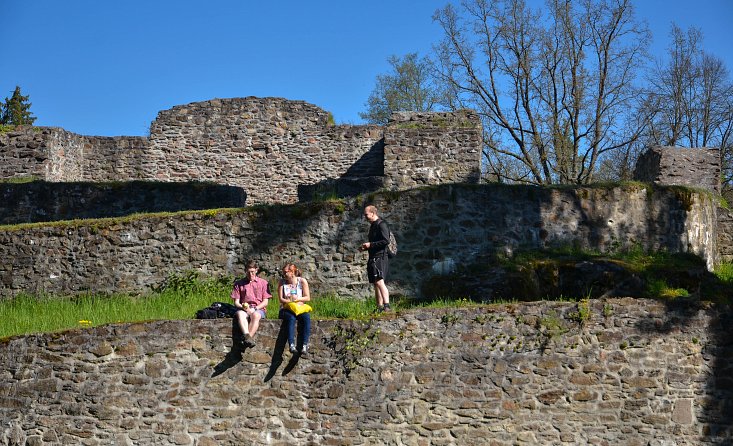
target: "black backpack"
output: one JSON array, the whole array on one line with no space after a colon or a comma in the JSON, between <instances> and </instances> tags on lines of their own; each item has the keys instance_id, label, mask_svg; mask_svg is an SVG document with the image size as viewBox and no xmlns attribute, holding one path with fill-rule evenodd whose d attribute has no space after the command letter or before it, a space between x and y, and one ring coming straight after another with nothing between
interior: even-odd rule
<instances>
[{"instance_id":1,"label":"black backpack","mask_svg":"<svg viewBox=\"0 0 733 446\"><path fill-rule=\"evenodd\" d=\"M237 307L231 304L222 302L214 302L208 307L197 311L195 317L197 319L208 319L227 318L231 318L238 311Z\"/></svg>"}]
</instances>

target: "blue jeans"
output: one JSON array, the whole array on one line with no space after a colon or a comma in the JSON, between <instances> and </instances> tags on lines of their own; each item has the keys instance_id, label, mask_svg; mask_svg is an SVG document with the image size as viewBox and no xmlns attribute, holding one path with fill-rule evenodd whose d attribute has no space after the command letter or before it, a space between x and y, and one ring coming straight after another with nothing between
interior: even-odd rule
<instances>
[{"instance_id":1,"label":"blue jeans","mask_svg":"<svg viewBox=\"0 0 733 446\"><path fill-rule=\"evenodd\" d=\"M281 309L279 315L280 319L283 319L287 325L288 335L288 341L290 345L295 345L295 330L296 318L298 322L298 333L302 343L301 346L309 343L311 324L310 312L303 313L298 316L287 310Z\"/></svg>"}]
</instances>

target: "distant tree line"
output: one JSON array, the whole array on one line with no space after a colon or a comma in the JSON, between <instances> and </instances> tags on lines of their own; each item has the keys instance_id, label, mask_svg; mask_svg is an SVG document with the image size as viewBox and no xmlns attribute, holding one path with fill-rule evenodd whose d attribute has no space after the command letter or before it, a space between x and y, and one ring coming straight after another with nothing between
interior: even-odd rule
<instances>
[{"instance_id":1,"label":"distant tree line","mask_svg":"<svg viewBox=\"0 0 733 446\"><path fill-rule=\"evenodd\" d=\"M631 0L548 0L544 9L531 9L524 0L467 0L459 7L449 5L435 12L433 18L442 28L442 38L431 55L421 58L415 53L389 58L391 72L378 76L361 118L371 123L385 123L393 111L427 111L472 108L482 117L484 132L483 166L485 180L537 184L586 184L593 181L630 179L636 159L644 148L656 145L721 148L724 186L733 184L733 84L723 61L703 50L703 34L697 29L684 30L672 24L671 39L665 60L655 60L647 53L652 35L644 23L636 19Z\"/></svg>"},{"instance_id":2,"label":"distant tree line","mask_svg":"<svg viewBox=\"0 0 733 446\"><path fill-rule=\"evenodd\" d=\"M29 101L29 96L22 95L20 87L16 86L11 98L6 97L4 101L0 106L0 125L33 125L36 119L30 110L31 104Z\"/></svg>"}]
</instances>

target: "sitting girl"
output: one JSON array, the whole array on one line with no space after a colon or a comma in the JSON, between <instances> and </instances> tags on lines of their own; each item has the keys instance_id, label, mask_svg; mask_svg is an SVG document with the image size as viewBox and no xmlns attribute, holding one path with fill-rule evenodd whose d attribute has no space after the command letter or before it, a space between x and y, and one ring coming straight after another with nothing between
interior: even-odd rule
<instances>
[{"instance_id":1,"label":"sitting girl","mask_svg":"<svg viewBox=\"0 0 733 446\"><path fill-rule=\"evenodd\" d=\"M288 303L293 302L301 304L310 301L310 295L308 282L305 278L301 277L301 273L294 264L288 263L282 269L282 279L279 285L278 293L281 306L279 314L280 319L283 319L287 323L289 348L290 352L294 354L298 352L302 355L308 353L308 345L310 334L311 321L309 312L304 312L296 316L293 312L285 308ZM300 349L296 349L295 334L295 329L296 319L298 322L298 326L300 337Z\"/></svg>"}]
</instances>

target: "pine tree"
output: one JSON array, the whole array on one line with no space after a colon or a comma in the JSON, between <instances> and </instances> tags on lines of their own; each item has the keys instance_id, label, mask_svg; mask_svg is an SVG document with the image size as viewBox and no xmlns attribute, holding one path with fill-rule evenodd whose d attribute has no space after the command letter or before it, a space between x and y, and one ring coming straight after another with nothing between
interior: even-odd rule
<instances>
[{"instance_id":1,"label":"pine tree","mask_svg":"<svg viewBox=\"0 0 733 446\"><path fill-rule=\"evenodd\" d=\"M20 87L17 85L11 98L5 98L5 101L0 112L0 124L5 125L32 125L36 119L30 110L32 104L28 102L29 96L22 96Z\"/></svg>"}]
</instances>

